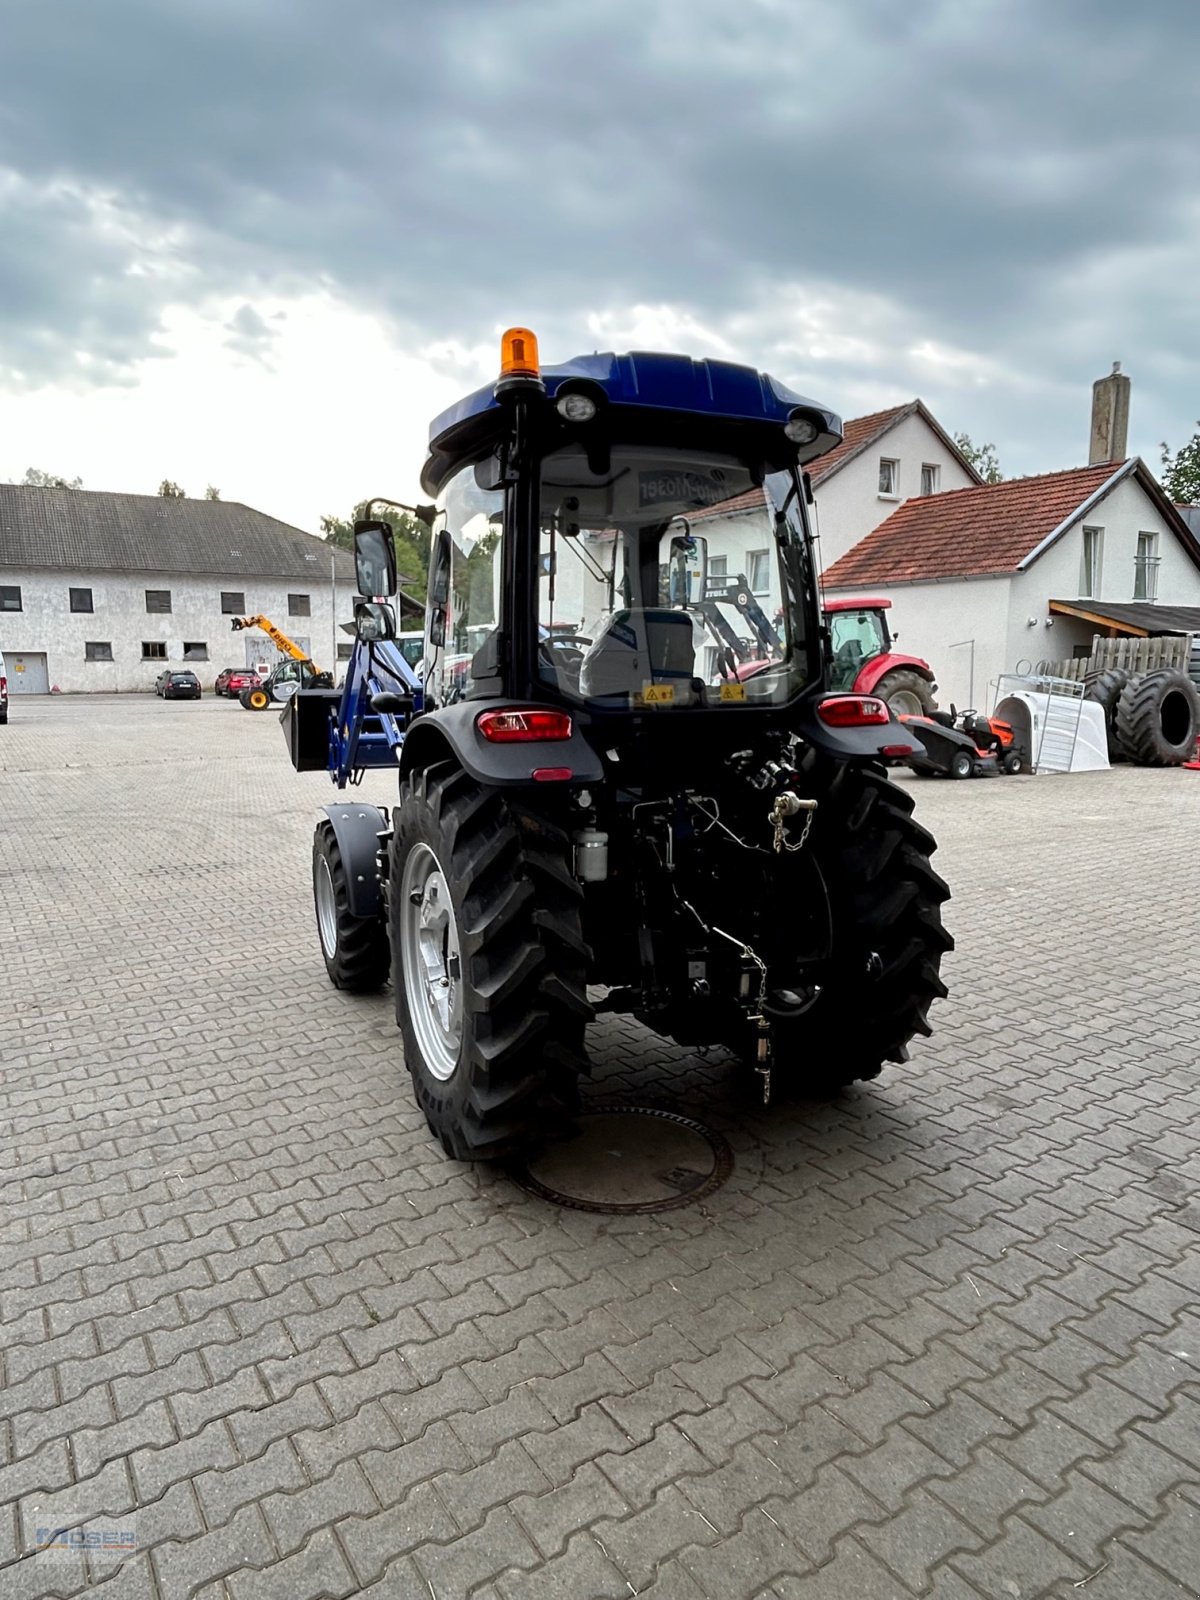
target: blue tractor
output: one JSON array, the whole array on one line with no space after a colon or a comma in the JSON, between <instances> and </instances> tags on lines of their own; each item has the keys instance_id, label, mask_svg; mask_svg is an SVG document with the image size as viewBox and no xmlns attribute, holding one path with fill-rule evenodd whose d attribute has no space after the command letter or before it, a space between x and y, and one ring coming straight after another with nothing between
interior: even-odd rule
<instances>
[{"instance_id":1,"label":"blue tractor","mask_svg":"<svg viewBox=\"0 0 1200 1600\"><path fill-rule=\"evenodd\" d=\"M499 380L462 400L433 422L422 485L435 504L415 509L431 536L423 659L415 671L396 644L396 560L389 524L370 516L356 524L356 642L343 689L301 690L282 718L297 769L327 769L342 788L375 766L398 771L399 795L390 813L368 804L329 805L317 826L313 850L315 912L325 965L335 986L362 992L391 984L416 1099L447 1152L458 1159L510 1158L569 1126L586 1060L585 1029L598 1012L623 1012L684 1045L723 1045L758 1073L765 1101L773 1082L801 1095L830 1090L904 1060L942 986L944 883L930 864L935 845L884 765L921 749L875 697L828 693L829 649L814 572L806 464L840 442L840 419L765 375L738 365L662 354L592 355L542 370L528 329L504 335ZM775 616L772 645L740 675L711 617L720 543L753 552L754 587Z\"/></svg>"}]
</instances>

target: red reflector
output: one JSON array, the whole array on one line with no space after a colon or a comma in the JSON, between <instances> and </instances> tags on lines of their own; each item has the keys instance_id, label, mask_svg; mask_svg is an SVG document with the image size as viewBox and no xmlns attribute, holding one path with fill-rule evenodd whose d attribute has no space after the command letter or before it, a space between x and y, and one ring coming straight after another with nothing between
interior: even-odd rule
<instances>
[{"instance_id":1,"label":"red reflector","mask_svg":"<svg viewBox=\"0 0 1200 1600\"><path fill-rule=\"evenodd\" d=\"M821 701L817 708L820 719L828 725L834 727L858 727L876 725L885 725L891 720L887 705L879 698L867 696L843 695L830 697Z\"/></svg>"},{"instance_id":2,"label":"red reflector","mask_svg":"<svg viewBox=\"0 0 1200 1600\"><path fill-rule=\"evenodd\" d=\"M571 737L572 723L569 713L552 710L507 710L484 712L477 720L476 726L480 735L491 742L520 742L565 740Z\"/></svg>"},{"instance_id":3,"label":"red reflector","mask_svg":"<svg viewBox=\"0 0 1200 1600\"><path fill-rule=\"evenodd\" d=\"M914 748L911 744L881 745L879 752L884 758L898 758L911 755Z\"/></svg>"},{"instance_id":4,"label":"red reflector","mask_svg":"<svg viewBox=\"0 0 1200 1600\"><path fill-rule=\"evenodd\" d=\"M565 767L547 767L533 770L532 775L533 780L539 782L565 781L573 778L573 770Z\"/></svg>"}]
</instances>

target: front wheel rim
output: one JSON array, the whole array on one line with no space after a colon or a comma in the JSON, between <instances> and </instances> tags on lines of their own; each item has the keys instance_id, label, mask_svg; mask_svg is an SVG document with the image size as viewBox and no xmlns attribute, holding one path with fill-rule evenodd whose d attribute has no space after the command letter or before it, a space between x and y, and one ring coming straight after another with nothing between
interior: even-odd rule
<instances>
[{"instance_id":1,"label":"front wheel rim","mask_svg":"<svg viewBox=\"0 0 1200 1600\"><path fill-rule=\"evenodd\" d=\"M456 915L447 880L435 853L426 845L418 842L407 855L401 885L401 964L408 1010L419 1049L430 1074L442 1083L449 1080L457 1068L462 1036L462 1004L461 959Z\"/></svg>"},{"instance_id":2,"label":"front wheel rim","mask_svg":"<svg viewBox=\"0 0 1200 1600\"><path fill-rule=\"evenodd\" d=\"M337 953L338 940L336 899L328 859L322 856L318 863L314 884L318 931L324 953L329 960L335 960Z\"/></svg>"}]
</instances>

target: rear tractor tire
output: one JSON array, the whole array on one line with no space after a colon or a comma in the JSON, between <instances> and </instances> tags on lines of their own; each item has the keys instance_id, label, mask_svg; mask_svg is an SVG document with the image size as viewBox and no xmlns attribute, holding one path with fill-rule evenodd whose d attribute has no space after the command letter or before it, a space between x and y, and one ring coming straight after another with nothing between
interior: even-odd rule
<instances>
[{"instance_id":1,"label":"rear tractor tire","mask_svg":"<svg viewBox=\"0 0 1200 1600\"><path fill-rule=\"evenodd\" d=\"M313 889L318 935L328 976L335 987L355 993L375 992L387 982L390 960L386 923L379 917L361 918L351 912L346 870L332 824L324 820L315 830L313 846Z\"/></svg>"},{"instance_id":2,"label":"rear tractor tire","mask_svg":"<svg viewBox=\"0 0 1200 1600\"><path fill-rule=\"evenodd\" d=\"M582 888L571 873L569 838L507 794L480 786L452 762L409 773L402 781L391 848L389 927L397 1018L418 1104L449 1156L465 1161L513 1158L568 1125L577 1101L578 1077L587 1070L583 1030L593 1014L585 993L589 953L581 932Z\"/></svg>"},{"instance_id":3,"label":"rear tractor tire","mask_svg":"<svg viewBox=\"0 0 1200 1600\"><path fill-rule=\"evenodd\" d=\"M913 818L914 798L878 768L837 768L819 801L810 843L832 913L831 952L820 996L805 1010L791 1017L772 1011L773 1082L777 1093L812 1097L833 1094L853 1082L875 1079L886 1063L905 1063L913 1036L929 1036L928 1011L933 1001L948 994L938 972L943 954L954 945L941 923L941 906L949 897L948 887L930 864L936 842ZM683 1044L721 1043L752 1067L756 1059L757 1032L739 1011L703 1017L692 1007L671 1015L646 1013L642 1020ZM813 895L802 853L781 858L764 924L785 928L797 902Z\"/></svg>"},{"instance_id":4,"label":"rear tractor tire","mask_svg":"<svg viewBox=\"0 0 1200 1600\"><path fill-rule=\"evenodd\" d=\"M927 716L937 707L931 684L917 672L905 669L898 669L886 674L873 692L886 703L894 716L909 715Z\"/></svg>"},{"instance_id":5,"label":"rear tractor tire","mask_svg":"<svg viewBox=\"0 0 1200 1600\"><path fill-rule=\"evenodd\" d=\"M1176 669L1163 669L1129 681L1122 690L1116 707L1116 736L1125 759L1140 765L1153 766L1180 765L1193 758L1200 712L1196 691L1186 674Z\"/></svg>"}]
</instances>

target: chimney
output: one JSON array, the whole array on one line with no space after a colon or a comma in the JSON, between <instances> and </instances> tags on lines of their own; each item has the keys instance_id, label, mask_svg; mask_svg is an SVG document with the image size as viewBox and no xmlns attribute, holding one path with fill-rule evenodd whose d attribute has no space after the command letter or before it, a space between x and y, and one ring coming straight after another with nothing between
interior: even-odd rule
<instances>
[{"instance_id":1,"label":"chimney","mask_svg":"<svg viewBox=\"0 0 1200 1600\"><path fill-rule=\"evenodd\" d=\"M1089 465L1126 460L1131 383L1128 376L1121 374L1120 361L1114 362L1112 374L1095 382L1093 388Z\"/></svg>"}]
</instances>

